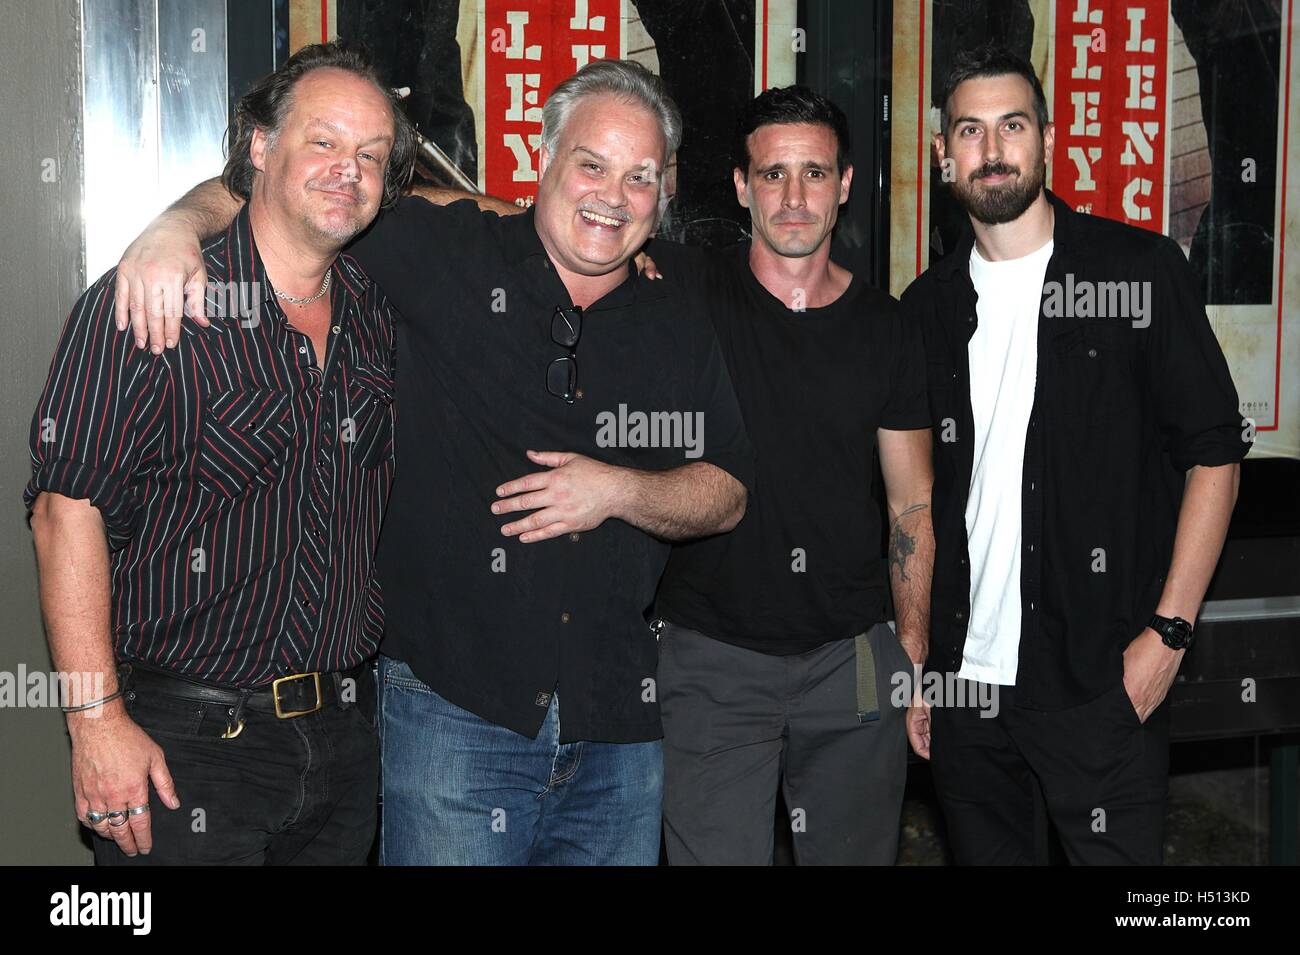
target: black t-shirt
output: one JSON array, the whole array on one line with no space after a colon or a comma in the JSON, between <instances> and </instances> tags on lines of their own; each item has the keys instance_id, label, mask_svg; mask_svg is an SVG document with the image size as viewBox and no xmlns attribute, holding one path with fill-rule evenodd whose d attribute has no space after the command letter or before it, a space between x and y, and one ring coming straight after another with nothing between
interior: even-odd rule
<instances>
[{"instance_id":1,"label":"black t-shirt","mask_svg":"<svg viewBox=\"0 0 1300 955\"><path fill-rule=\"evenodd\" d=\"M752 452L713 329L701 300L679 280L647 281L632 270L622 284L584 311L577 353L579 396L570 404L547 392L549 362L568 353L551 338L553 311L572 302L536 234L533 213L498 218L465 200L442 207L409 198L384 214L350 250L397 307L395 477L377 560L387 616L383 652L406 662L423 682L456 705L531 738L539 731L553 693L559 693L561 740L645 741L662 735L655 695L646 690L656 671L657 646L645 621L670 545L615 518L593 530L527 545L501 535L500 527L532 512L494 516L489 509L500 483L545 469L526 458L526 450L573 451L616 466L661 470L697 461L712 463L752 486ZM651 441L678 420L679 447ZM657 431L634 416L679 415ZM703 427L687 431L687 416L701 415Z\"/></svg>"},{"instance_id":2,"label":"black t-shirt","mask_svg":"<svg viewBox=\"0 0 1300 955\"><path fill-rule=\"evenodd\" d=\"M855 276L847 290L830 306L794 311L760 285L748 264L749 243L714 253L655 243L650 252L668 277L675 272L706 276L714 322L756 455L756 484L746 515L732 533L675 546L658 593L656 612L667 620L738 646L776 655L802 653L833 640L849 638L886 619L889 580L881 544L880 509L872 493L876 430L930 427L921 341L916 329L903 324L896 301Z\"/></svg>"}]
</instances>

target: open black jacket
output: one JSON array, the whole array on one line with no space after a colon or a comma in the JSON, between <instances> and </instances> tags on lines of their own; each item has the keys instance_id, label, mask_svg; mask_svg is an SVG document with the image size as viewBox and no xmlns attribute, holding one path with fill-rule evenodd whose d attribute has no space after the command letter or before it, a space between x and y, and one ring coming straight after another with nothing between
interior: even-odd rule
<instances>
[{"instance_id":1,"label":"open black jacket","mask_svg":"<svg viewBox=\"0 0 1300 955\"><path fill-rule=\"evenodd\" d=\"M1036 388L1026 439L1023 478L1021 599L1022 617L1016 697L1018 705L1039 709L1060 709L1088 702L1122 681L1124 648L1143 630L1160 597L1170 561L1186 472L1195 465L1214 466L1239 461L1251 447L1251 428L1239 412L1237 392L1199 296L1198 284L1179 246L1163 235L1074 211L1048 191L1055 212L1054 241L1039 319ZM967 345L977 326L976 295L968 271L974 235L969 229L957 248L914 281L901 298L905 315L921 327L935 442L934 520L936 547L928 669L942 673L959 671L970 611L970 572L965 512L972 471L973 433Z\"/></svg>"}]
</instances>

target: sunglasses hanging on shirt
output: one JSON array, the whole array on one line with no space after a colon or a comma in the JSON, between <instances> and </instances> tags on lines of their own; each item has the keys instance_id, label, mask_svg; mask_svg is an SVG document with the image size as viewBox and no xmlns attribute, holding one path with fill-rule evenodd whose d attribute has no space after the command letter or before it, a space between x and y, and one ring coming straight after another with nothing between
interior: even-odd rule
<instances>
[{"instance_id":1,"label":"sunglasses hanging on shirt","mask_svg":"<svg viewBox=\"0 0 1300 955\"><path fill-rule=\"evenodd\" d=\"M547 367L547 388L549 393L573 404L577 388L577 372L576 351L582 330L582 306L557 306L552 316L551 329L551 340L569 350L569 355L552 360Z\"/></svg>"}]
</instances>

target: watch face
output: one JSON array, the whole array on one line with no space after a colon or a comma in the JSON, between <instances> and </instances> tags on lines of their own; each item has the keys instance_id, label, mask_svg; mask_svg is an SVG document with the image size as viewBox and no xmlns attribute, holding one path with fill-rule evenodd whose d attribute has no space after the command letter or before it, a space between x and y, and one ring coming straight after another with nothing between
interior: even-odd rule
<instances>
[{"instance_id":1,"label":"watch face","mask_svg":"<svg viewBox=\"0 0 1300 955\"><path fill-rule=\"evenodd\" d=\"M1192 628L1190 623L1180 618L1173 618L1166 623L1163 635L1167 643L1176 648L1185 647L1190 641Z\"/></svg>"}]
</instances>

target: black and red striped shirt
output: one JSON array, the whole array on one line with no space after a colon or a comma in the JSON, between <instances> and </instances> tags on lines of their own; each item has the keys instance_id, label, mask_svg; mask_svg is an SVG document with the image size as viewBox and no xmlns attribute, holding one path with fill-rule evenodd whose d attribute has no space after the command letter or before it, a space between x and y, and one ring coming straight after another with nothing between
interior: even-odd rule
<instances>
[{"instance_id":1,"label":"black and red striped shirt","mask_svg":"<svg viewBox=\"0 0 1300 955\"><path fill-rule=\"evenodd\" d=\"M332 265L332 319L323 374L309 337L289 326L258 256L246 206L223 235L205 247L209 315L221 315L206 329L185 321L178 347L157 357L135 348L132 335L118 332L112 319L115 269L85 292L67 321L33 422L30 443L34 474L23 495L29 510L42 490L91 501L103 516L110 546L113 643L118 661L138 661L219 685L254 688L291 672L346 670L374 654L383 630L382 596L374 573L374 553L393 477L393 314L382 292L346 254Z\"/></svg>"}]
</instances>

